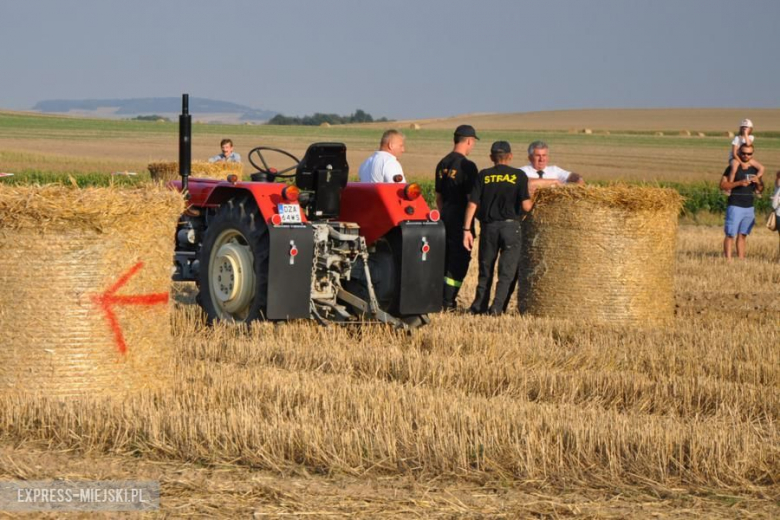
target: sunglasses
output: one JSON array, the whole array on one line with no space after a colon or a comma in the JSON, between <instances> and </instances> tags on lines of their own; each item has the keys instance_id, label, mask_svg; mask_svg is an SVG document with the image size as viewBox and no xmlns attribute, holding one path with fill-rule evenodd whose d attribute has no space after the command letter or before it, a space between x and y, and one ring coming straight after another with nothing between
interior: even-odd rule
<instances>
[{"instance_id":1,"label":"sunglasses","mask_svg":"<svg viewBox=\"0 0 780 520\"><path fill-rule=\"evenodd\" d=\"M745 152L740 152L740 155L745 156L751 156L753 155L752 151L751 153Z\"/></svg>"}]
</instances>

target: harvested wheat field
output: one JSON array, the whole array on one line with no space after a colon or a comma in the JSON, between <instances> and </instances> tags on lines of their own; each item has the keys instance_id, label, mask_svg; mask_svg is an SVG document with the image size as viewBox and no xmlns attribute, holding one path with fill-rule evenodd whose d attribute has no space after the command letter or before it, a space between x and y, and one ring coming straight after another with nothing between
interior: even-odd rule
<instances>
[{"instance_id":1,"label":"harvested wheat field","mask_svg":"<svg viewBox=\"0 0 780 520\"><path fill-rule=\"evenodd\" d=\"M404 121L324 127L253 125L194 125L193 130L193 160L204 160L216 152L221 138L231 136L244 160L244 172L247 176L255 170L248 163L249 150L260 145L282 148L301 158L310 144L319 141L346 143L352 176L356 178L359 165L377 149L383 130L395 126L407 134L406 150L400 161L408 178L417 181L432 181L436 164L452 147L452 132L460 123L474 124L480 138L470 157L481 168L490 166L489 153L491 141L504 140L511 142L516 168L526 164L525 147L538 138L550 143L550 163L584 175L587 180L675 181L680 182L717 182L726 166L731 139L726 133L737 131L739 122L750 116L756 125L756 156L772 174L780 163L780 109L683 109L611 110L603 109L504 114L463 115L444 119ZM150 162L175 161L178 156L177 125L126 121L107 121L26 114L0 111L0 163L5 171L30 174L41 172L104 175L117 171L132 171L147 179L147 166ZM282 168L291 165L277 157L269 157L272 166ZM420 130L411 130L410 125L420 125ZM691 132L691 136L679 134L683 130Z\"/></svg>"},{"instance_id":2,"label":"harvested wheat field","mask_svg":"<svg viewBox=\"0 0 780 520\"><path fill-rule=\"evenodd\" d=\"M521 316L515 311L498 319L454 314L434 316L431 324L408 336L383 327L325 328L309 323L261 324L249 331L229 326L206 327L188 285L177 285L173 322L176 369L174 390L110 401L58 402L0 395L0 478L155 479L162 483L162 516L260 516L444 518L481 517L690 518L771 518L780 516L780 265L777 261L777 235L758 228L749 239L749 260L728 265L718 255L721 237L719 227L681 227L676 250L675 315L670 325L659 327L594 325L578 320L575 308L571 320ZM461 306L467 305L477 282L474 262L463 290Z\"/></svg>"},{"instance_id":3,"label":"harvested wheat field","mask_svg":"<svg viewBox=\"0 0 780 520\"><path fill-rule=\"evenodd\" d=\"M476 127L488 130L525 130L570 131L574 133L588 133L584 130L590 130L594 133L601 131L674 131L679 133L692 128L703 132L736 131L739 123L743 118L748 117L762 121L762 131L780 131L780 109L690 108L678 108L676 109L596 109L566 110L497 114L469 114L462 116L463 120ZM446 119L418 120L421 128L436 128L449 129L451 122Z\"/></svg>"}]
</instances>

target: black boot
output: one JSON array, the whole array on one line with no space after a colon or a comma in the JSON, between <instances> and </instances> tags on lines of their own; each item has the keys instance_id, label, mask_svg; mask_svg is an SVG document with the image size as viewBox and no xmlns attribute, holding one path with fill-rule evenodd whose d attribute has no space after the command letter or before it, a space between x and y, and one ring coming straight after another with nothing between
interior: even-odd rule
<instances>
[{"instance_id":1,"label":"black boot","mask_svg":"<svg viewBox=\"0 0 780 520\"><path fill-rule=\"evenodd\" d=\"M446 311L451 310L455 310L457 306L457 296L460 288L445 284L443 292L443 310Z\"/></svg>"}]
</instances>

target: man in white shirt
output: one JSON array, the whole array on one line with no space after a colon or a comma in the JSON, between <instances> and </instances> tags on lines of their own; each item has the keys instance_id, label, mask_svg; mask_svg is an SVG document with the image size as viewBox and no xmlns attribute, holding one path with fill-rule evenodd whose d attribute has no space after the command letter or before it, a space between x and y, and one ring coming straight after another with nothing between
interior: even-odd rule
<instances>
[{"instance_id":1,"label":"man in white shirt","mask_svg":"<svg viewBox=\"0 0 780 520\"><path fill-rule=\"evenodd\" d=\"M538 188L561 184L570 183L585 184L584 179L579 174L567 171L555 165L549 165L549 147L544 141L533 141L528 148L528 158L531 163L521 168L529 178L529 189L532 193Z\"/></svg>"},{"instance_id":2,"label":"man in white shirt","mask_svg":"<svg viewBox=\"0 0 780 520\"><path fill-rule=\"evenodd\" d=\"M379 149L362 163L359 169L359 178L361 182L385 183L406 182L401 165L397 159L405 152L405 138L403 134L396 130L387 130L382 136Z\"/></svg>"}]
</instances>

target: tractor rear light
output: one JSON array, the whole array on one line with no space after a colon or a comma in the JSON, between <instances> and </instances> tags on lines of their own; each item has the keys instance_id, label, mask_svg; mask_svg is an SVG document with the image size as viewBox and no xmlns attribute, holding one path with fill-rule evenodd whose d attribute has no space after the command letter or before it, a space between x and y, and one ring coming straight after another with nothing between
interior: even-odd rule
<instances>
[{"instance_id":1,"label":"tractor rear light","mask_svg":"<svg viewBox=\"0 0 780 520\"><path fill-rule=\"evenodd\" d=\"M406 185L403 190L404 196L407 200L411 201L415 200L420 197L422 191L420 185L416 183L412 183Z\"/></svg>"},{"instance_id":2,"label":"tractor rear light","mask_svg":"<svg viewBox=\"0 0 780 520\"><path fill-rule=\"evenodd\" d=\"M290 240L290 247L289 251L290 261L289 260L290 265L294 265L295 261L295 257L298 255L299 251L296 245L295 244L294 240Z\"/></svg>"},{"instance_id":3,"label":"tractor rear light","mask_svg":"<svg viewBox=\"0 0 780 520\"><path fill-rule=\"evenodd\" d=\"M238 175L234 174L229 174L227 177L227 181L231 183L232 184L236 184L238 181Z\"/></svg>"},{"instance_id":4,"label":"tractor rear light","mask_svg":"<svg viewBox=\"0 0 780 520\"><path fill-rule=\"evenodd\" d=\"M280 214L275 214L273 215L272 215L270 220L272 225L277 226L281 225L282 221L282 218Z\"/></svg>"},{"instance_id":5,"label":"tractor rear light","mask_svg":"<svg viewBox=\"0 0 780 520\"><path fill-rule=\"evenodd\" d=\"M299 188L293 185L289 185L282 189L282 198L286 201L293 202L298 201L300 192Z\"/></svg>"},{"instance_id":6,"label":"tractor rear light","mask_svg":"<svg viewBox=\"0 0 780 520\"><path fill-rule=\"evenodd\" d=\"M427 255L430 251L430 246L427 237L422 237L422 241L421 252L422 253L421 258L422 261L427 261Z\"/></svg>"},{"instance_id":7,"label":"tractor rear light","mask_svg":"<svg viewBox=\"0 0 780 520\"><path fill-rule=\"evenodd\" d=\"M427 253L430 252L430 247L426 242L422 247L421 249L423 253Z\"/></svg>"},{"instance_id":8,"label":"tractor rear light","mask_svg":"<svg viewBox=\"0 0 780 520\"><path fill-rule=\"evenodd\" d=\"M429 220L433 222L438 222L440 219L440 212L437 210L432 210L429 214Z\"/></svg>"}]
</instances>

